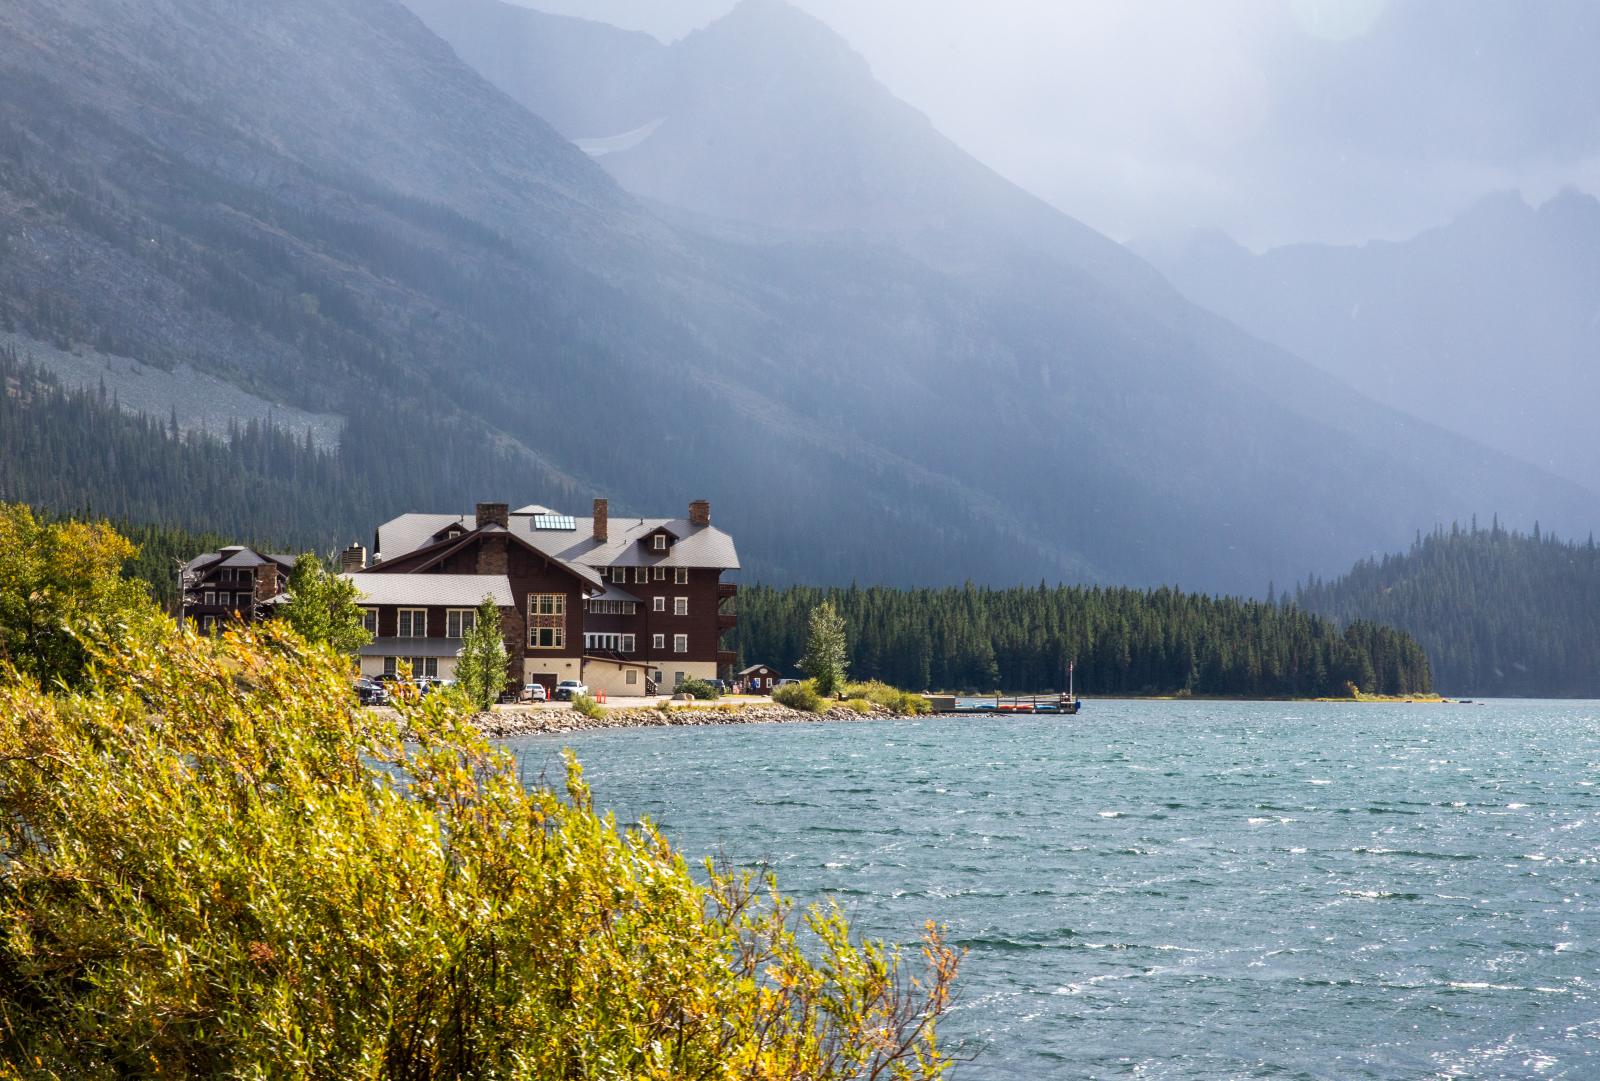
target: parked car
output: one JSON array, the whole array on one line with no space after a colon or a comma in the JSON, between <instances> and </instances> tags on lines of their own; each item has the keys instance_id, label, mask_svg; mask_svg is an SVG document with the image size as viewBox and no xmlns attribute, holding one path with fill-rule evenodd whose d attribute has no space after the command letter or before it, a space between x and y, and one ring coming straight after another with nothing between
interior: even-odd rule
<instances>
[{"instance_id":1,"label":"parked car","mask_svg":"<svg viewBox=\"0 0 1600 1081\"><path fill-rule=\"evenodd\" d=\"M728 682L718 678L711 678L700 681L714 688L719 695L723 695L730 694L732 690L731 686Z\"/></svg>"},{"instance_id":2,"label":"parked car","mask_svg":"<svg viewBox=\"0 0 1600 1081\"><path fill-rule=\"evenodd\" d=\"M579 680L563 680L558 683L554 695L556 701L570 701L577 697L589 694L589 688Z\"/></svg>"},{"instance_id":3,"label":"parked car","mask_svg":"<svg viewBox=\"0 0 1600 1081\"><path fill-rule=\"evenodd\" d=\"M387 704L389 700L389 694L383 683L377 680L363 677L354 682L354 689L360 704L366 706Z\"/></svg>"},{"instance_id":4,"label":"parked car","mask_svg":"<svg viewBox=\"0 0 1600 1081\"><path fill-rule=\"evenodd\" d=\"M534 682L526 685L523 689L521 697L524 702L546 702L549 697L547 689L542 683Z\"/></svg>"},{"instance_id":5,"label":"parked car","mask_svg":"<svg viewBox=\"0 0 1600 1081\"><path fill-rule=\"evenodd\" d=\"M780 687L801 683L803 681L793 678L780 678L775 686Z\"/></svg>"}]
</instances>

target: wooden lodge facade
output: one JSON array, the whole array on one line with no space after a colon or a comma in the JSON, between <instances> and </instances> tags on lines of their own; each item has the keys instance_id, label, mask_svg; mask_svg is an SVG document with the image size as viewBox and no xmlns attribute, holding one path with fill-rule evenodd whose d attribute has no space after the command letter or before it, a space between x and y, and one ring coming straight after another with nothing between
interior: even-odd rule
<instances>
[{"instance_id":1,"label":"wooden lodge facade","mask_svg":"<svg viewBox=\"0 0 1600 1081\"><path fill-rule=\"evenodd\" d=\"M507 504L479 504L473 516L406 514L377 527L371 563L358 569L347 563L348 577L356 586L375 640L361 650L362 671L368 675L395 671L404 659L416 674L452 679L461 637L485 596L496 602L511 662L508 683L543 683L549 691L561 680L576 680L613 696L657 694L689 678L711 678L731 671L736 655L721 648L721 637L737 623L730 609L737 587L721 578L740 567L732 538L711 524L710 503L695 501L684 519L611 519L606 500L596 500L590 518L575 518L535 505L512 512Z\"/></svg>"}]
</instances>

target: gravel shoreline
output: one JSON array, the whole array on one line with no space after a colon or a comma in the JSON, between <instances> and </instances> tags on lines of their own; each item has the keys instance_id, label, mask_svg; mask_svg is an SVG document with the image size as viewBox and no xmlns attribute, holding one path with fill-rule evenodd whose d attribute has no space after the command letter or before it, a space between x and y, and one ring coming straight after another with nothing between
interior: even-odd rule
<instances>
[{"instance_id":1,"label":"gravel shoreline","mask_svg":"<svg viewBox=\"0 0 1600 1081\"><path fill-rule=\"evenodd\" d=\"M835 723L886 719L895 715L879 708L864 714L841 706L814 715L773 704L748 706L735 709L712 707L676 708L664 711L656 708L635 708L611 710L601 717L592 719L572 710L558 709L502 710L479 715L474 721L482 734L491 739L503 739L538 734L550 734L647 727L705 727L756 724Z\"/></svg>"}]
</instances>

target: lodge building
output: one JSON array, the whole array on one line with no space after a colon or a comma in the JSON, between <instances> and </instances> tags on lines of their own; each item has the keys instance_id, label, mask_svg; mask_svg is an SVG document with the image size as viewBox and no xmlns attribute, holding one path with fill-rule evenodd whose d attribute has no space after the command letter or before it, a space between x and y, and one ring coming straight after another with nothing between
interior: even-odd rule
<instances>
[{"instance_id":1,"label":"lodge building","mask_svg":"<svg viewBox=\"0 0 1600 1081\"><path fill-rule=\"evenodd\" d=\"M611 518L607 500L597 498L590 518L570 517L539 505L511 511L508 504L480 503L474 515L405 514L377 527L371 560L348 553L342 565L356 587L374 640L360 651L363 674L394 672L407 660L416 674L452 679L461 639L485 596L495 600L511 661L510 682L554 687L560 680L577 680L613 696L657 694L691 678L710 678L731 672L736 654L722 649L720 638L737 624L730 609L738 587L721 579L740 567L732 537L712 525L710 503L695 500L684 519Z\"/></svg>"},{"instance_id":2,"label":"lodge building","mask_svg":"<svg viewBox=\"0 0 1600 1081\"><path fill-rule=\"evenodd\" d=\"M234 545L200 555L183 566L180 572L182 616L208 632L223 621L252 622L270 615L283 593L294 564L294 556L260 553L246 546Z\"/></svg>"}]
</instances>

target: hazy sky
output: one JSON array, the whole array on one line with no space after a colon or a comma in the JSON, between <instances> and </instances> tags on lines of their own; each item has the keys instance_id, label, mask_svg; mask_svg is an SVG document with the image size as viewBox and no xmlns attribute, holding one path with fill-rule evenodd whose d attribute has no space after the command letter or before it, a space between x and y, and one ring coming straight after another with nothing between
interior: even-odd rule
<instances>
[{"instance_id":1,"label":"hazy sky","mask_svg":"<svg viewBox=\"0 0 1600 1081\"><path fill-rule=\"evenodd\" d=\"M1120 239L1190 227L1220 227L1253 247L1299 240L1347 241L1404 236L1449 217L1487 192L1517 187L1536 200L1566 185L1600 191L1600 3L1595 0L952 0L792 0L833 27L868 59L880 79L978 158L1077 217ZM734 0L520 0L530 6L627 25L670 41L724 13Z\"/></svg>"}]
</instances>

